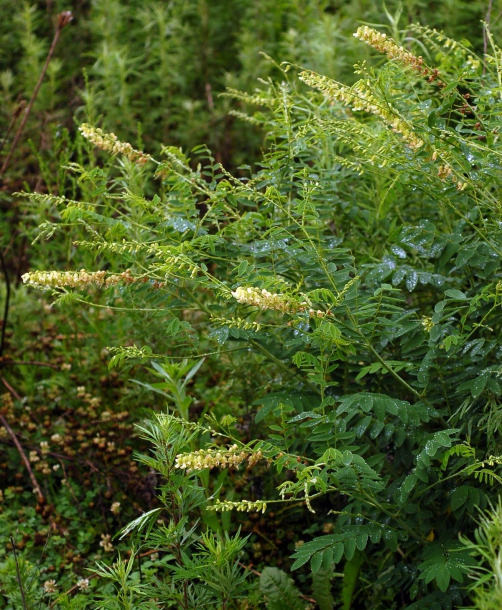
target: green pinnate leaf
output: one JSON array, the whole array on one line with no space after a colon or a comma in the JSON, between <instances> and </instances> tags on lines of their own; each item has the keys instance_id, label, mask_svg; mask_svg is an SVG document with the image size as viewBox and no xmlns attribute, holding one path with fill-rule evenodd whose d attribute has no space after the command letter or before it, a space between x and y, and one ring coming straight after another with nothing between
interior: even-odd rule
<instances>
[{"instance_id":1,"label":"green pinnate leaf","mask_svg":"<svg viewBox=\"0 0 502 610\"><path fill-rule=\"evenodd\" d=\"M300 592L294 584L293 579L280 569L272 567L266 567L262 572L260 578L260 589L267 599L267 608L270 610L304 610L305 605L300 599Z\"/></svg>"},{"instance_id":2,"label":"green pinnate leaf","mask_svg":"<svg viewBox=\"0 0 502 610\"><path fill-rule=\"evenodd\" d=\"M331 581L333 577L333 570L330 568L322 568L312 575L312 596L315 600L320 610L333 610L334 604L334 599L331 590Z\"/></svg>"}]
</instances>

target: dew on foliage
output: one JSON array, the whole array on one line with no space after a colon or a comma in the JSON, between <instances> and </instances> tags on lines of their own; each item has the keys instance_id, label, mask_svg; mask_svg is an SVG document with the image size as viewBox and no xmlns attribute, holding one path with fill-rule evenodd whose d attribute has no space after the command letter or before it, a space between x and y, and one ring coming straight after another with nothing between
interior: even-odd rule
<instances>
[{"instance_id":1,"label":"dew on foliage","mask_svg":"<svg viewBox=\"0 0 502 610\"><path fill-rule=\"evenodd\" d=\"M223 345L226 341L228 339L229 331L228 327L223 327L221 328L213 329L210 334L210 337L216 339L216 340L219 345Z\"/></svg>"},{"instance_id":2,"label":"dew on foliage","mask_svg":"<svg viewBox=\"0 0 502 610\"><path fill-rule=\"evenodd\" d=\"M171 220L171 225L177 232L183 233L188 230L195 230L196 225L185 218L180 217L176 217Z\"/></svg>"},{"instance_id":3,"label":"dew on foliage","mask_svg":"<svg viewBox=\"0 0 502 610\"><path fill-rule=\"evenodd\" d=\"M418 274L415 270L411 270L407 272L406 282L406 286L409 291L412 292L415 288L418 282Z\"/></svg>"},{"instance_id":4,"label":"dew on foliage","mask_svg":"<svg viewBox=\"0 0 502 610\"><path fill-rule=\"evenodd\" d=\"M400 246L394 245L391 247L391 251L397 256L402 259L405 259L407 256L406 251L402 248Z\"/></svg>"}]
</instances>

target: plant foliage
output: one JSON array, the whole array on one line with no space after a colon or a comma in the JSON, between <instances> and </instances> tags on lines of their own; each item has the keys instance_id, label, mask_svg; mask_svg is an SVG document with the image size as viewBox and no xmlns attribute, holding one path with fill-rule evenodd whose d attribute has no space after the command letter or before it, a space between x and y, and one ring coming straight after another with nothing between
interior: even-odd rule
<instances>
[{"instance_id":1,"label":"plant foliage","mask_svg":"<svg viewBox=\"0 0 502 610\"><path fill-rule=\"evenodd\" d=\"M67 169L86 190L87 198L43 196L57 219L49 232L75 231L72 245L87 254L93 265L80 271L35 271L24 275L25 282L49 292L63 308L75 303L109 308L126 319L132 312L144 330L141 345L113 345L112 367L150 359L149 380L137 380L140 387L164 398L169 413L155 415L139 427L142 438L153 446L153 455L138 455L139 462L160 475L160 509L145 513L121 531L161 555L162 569L146 583L134 581L132 559L98 567L97 574L113 582L116 592L103 594L103 607L150 607L152 598L181 607L237 607L256 594L240 557L247 547L238 530L229 533L228 513L245 514L240 525L252 533L251 516L300 509L304 531L291 550L289 567L302 586L311 573L318 607L438 609L466 606L493 594L488 584L472 588L469 576L480 572L480 548L492 558L494 545L485 522L473 547L458 535L475 532L474 510L495 503L501 476L500 306L502 297L500 179L501 51L487 29L487 53L480 58L466 42L458 42L430 28L413 26L409 50L371 28L360 27L356 37L383 55L384 62L357 64L355 81L347 85L309 68L274 63L281 77L265 79L252 95L229 88L227 95L253 108L246 117L267 132L267 149L257 171L247 166L232 174L204 145L187 151L165 145L159 154L140 151L89 124L80 129L89 142L110 155L108 163L74 162ZM304 598L285 571L269 566L261 571L260 588L269 608L304 607ZM244 423L207 401L195 402L190 385L213 367L220 367L228 406L242 405L254 415ZM234 392L232 379L247 380ZM29 200L38 205L42 197L34 193Z\"/></svg>"}]
</instances>

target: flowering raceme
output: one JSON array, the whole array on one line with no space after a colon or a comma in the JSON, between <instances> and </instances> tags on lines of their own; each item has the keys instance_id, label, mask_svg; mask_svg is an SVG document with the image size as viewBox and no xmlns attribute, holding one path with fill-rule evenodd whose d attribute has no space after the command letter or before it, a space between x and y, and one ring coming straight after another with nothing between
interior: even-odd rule
<instances>
[{"instance_id":1,"label":"flowering raceme","mask_svg":"<svg viewBox=\"0 0 502 610\"><path fill-rule=\"evenodd\" d=\"M230 467L236 467L246 460L248 461L249 465L253 465L263 457L261 450L255 452L243 451L239 451L238 446L234 444L227 449L210 449L206 450L202 449L192 453L179 454L176 458L175 464L176 468L185 469L188 471L210 469L217 467L227 468Z\"/></svg>"},{"instance_id":2,"label":"flowering raceme","mask_svg":"<svg viewBox=\"0 0 502 610\"><path fill-rule=\"evenodd\" d=\"M118 154L122 154L127 157L130 161L143 165L153 158L149 155L135 149L128 143L121 142L114 133L106 133L99 128L95 128L89 125L84 123L79 129L83 136L99 148L114 155Z\"/></svg>"},{"instance_id":3,"label":"flowering raceme","mask_svg":"<svg viewBox=\"0 0 502 610\"><path fill-rule=\"evenodd\" d=\"M233 501L221 501L217 498L214 505L208 506L207 505L206 510L217 512L222 512L235 510L239 512L249 512L253 511L265 513L267 506L267 502L262 500L253 501L243 500L235 502Z\"/></svg>"},{"instance_id":4,"label":"flowering raceme","mask_svg":"<svg viewBox=\"0 0 502 610\"><path fill-rule=\"evenodd\" d=\"M385 54L391 59L396 59L422 72L423 60L421 56L416 56L397 44L394 40L385 34L367 26L360 26L354 35L358 39L367 43L381 53Z\"/></svg>"},{"instance_id":5,"label":"flowering raceme","mask_svg":"<svg viewBox=\"0 0 502 610\"><path fill-rule=\"evenodd\" d=\"M138 280L132 276L129 269L120 274L108 274L104 271L90 272L83 269L78 272L64 272L52 271L48 272L38 271L26 273L22 277L23 282L27 284L39 287L66 287L79 288L91 284L95 284L101 287L116 285L121 282L130 284Z\"/></svg>"},{"instance_id":6,"label":"flowering raceme","mask_svg":"<svg viewBox=\"0 0 502 610\"><path fill-rule=\"evenodd\" d=\"M412 130L406 121L401 118L396 110L387 103L377 98L371 90L371 85L369 81L360 80L351 88L340 84L327 77L305 70L299 74L300 79L308 85L318 89L328 97L349 106L355 111L364 111L379 117L397 133L399 133L410 148L416 150L422 147L425 143Z\"/></svg>"},{"instance_id":7,"label":"flowering raceme","mask_svg":"<svg viewBox=\"0 0 502 610\"><path fill-rule=\"evenodd\" d=\"M307 301L297 303L288 298L287 296L275 293L271 293L265 289L260 290L252 287L239 287L231 294L239 303L252 305L263 310L271 309L291 314L302 312L308 312L310 316L320 317L324 317L329 314L320 310L315 310L309 307L310 303Z\"/></svg>"}]
</instances>

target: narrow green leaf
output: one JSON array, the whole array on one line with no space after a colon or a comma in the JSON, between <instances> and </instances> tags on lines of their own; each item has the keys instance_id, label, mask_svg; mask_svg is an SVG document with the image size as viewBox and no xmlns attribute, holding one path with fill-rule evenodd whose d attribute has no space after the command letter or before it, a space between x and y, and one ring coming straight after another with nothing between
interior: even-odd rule
<instances>
[{"instance_id":1,"label":"narrow green leaf","mask_svg":"<svg viewBox=\"0 0 502 610\"><path fill-rule=\"evenodd\" d=\"M344 576L341 596L343 605L343 610L351 610L353 596L356 586L360 569L364 559L364 554L359 551L357 551L354 555L351 560L347 561L344 568Z\"/></svg>"}]
</instances>

